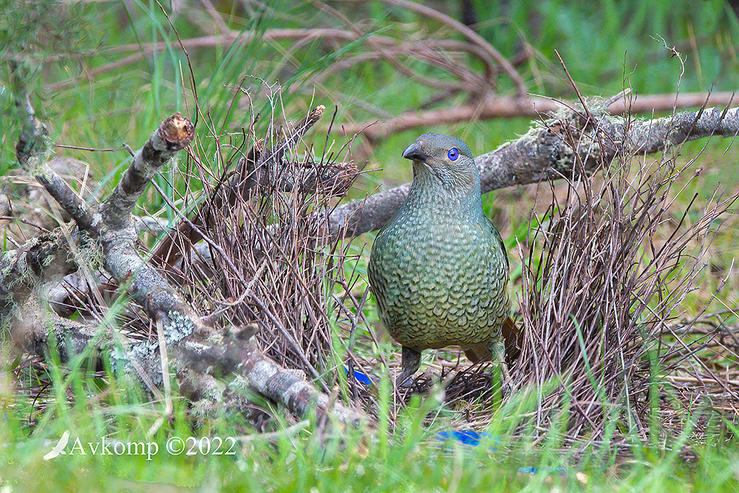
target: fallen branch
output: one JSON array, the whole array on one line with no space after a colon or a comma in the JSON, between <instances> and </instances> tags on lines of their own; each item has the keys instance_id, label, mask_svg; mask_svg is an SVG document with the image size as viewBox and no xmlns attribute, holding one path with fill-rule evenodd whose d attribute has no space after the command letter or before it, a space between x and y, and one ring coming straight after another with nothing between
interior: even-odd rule
<instances>
[{"instance_id":1,"label":"fallen branch","mask_svg":"<svg viewBox=\"0 0 739 493\"><path fill-rule=\"evenodd\" d=\"M568 112L566 117L534 125L527 134L492 151L478 156L476 160L481 176L482 193L501 188L563 178L571 175L579 157L588 169L593 169L601 159L609 159L629 149L639 154L651 154L688 140L693 140L712 136L733 137L739 134L739 109L708 108L693 112L678 113L672 117L643 120L633 120L612 116L604 112L595 114L595 122L589 121L575 112ZM332 212L329 219L331 234L355 236L382 227L392 216L407 196L411 184L405 184L367 197L341 205ZM580 145L576 154L567 142L567 130L573 135L580 135L589 145Z\"/></svg>"}]
</instances>

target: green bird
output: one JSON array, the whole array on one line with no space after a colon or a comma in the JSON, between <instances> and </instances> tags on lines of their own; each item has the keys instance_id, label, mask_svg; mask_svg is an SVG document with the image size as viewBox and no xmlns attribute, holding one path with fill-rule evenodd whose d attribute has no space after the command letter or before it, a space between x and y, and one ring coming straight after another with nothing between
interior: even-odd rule
<instances>
[{"instance_id":1,"label":"green bird","mask_svg":"<svg viewBox=\"0 0 739 493\"><path fill-rule=\"evenodd\" d=\"M396 382L401 385L419 369L421 350L455 345L461 347L472 362L490 359L494 356L503 363L504 351L509 362L515 357L517 332L509 317L509 301L507 290L509 264L504 244L498 231L483 212L479 172L469 147L459 138L435 133L425 133L404 150L403 157L413 161L413 179L409 195L395 215L378 234L372 248L368 271L371 290L377 301L380 318L391 335L402 347L402 371Z\"/></svg>"}]
</instances>

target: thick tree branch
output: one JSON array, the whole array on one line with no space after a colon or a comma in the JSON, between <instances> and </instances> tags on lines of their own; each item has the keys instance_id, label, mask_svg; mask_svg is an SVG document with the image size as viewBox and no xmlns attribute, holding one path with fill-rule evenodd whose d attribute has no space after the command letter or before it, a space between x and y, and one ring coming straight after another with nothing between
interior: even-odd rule
<instances>
[{"instance_id":1,"label":"thick tree branch","mask_svg":"<svg viewBox=\"0 0 739 493\"><path fill-rule=\"evenodd\" d=\"M482 193L501 188L570 176L577 160L573 150L567 143L565 128L588 144L579 146L580 158L589 168L595 166L599 159L610 159L628 148L640 153L655 153L682 142L712 136L733 137L739 134L739 109L711 108L694 112L679 113L672 117L649 120L632 120L603 113L595 115L596 122L584 121L578 113L570 112L567 117L536 125L524 136L476 158L481 177ZM392 216L407 196L411 184L405 184L337 207L330 215L330 234L353 236L382 227Z\"/></svg>"},{"instance_id":2,"label":"thick tree branch","mask_svg":"<svg viewBox=\"0 0 739 493\"><path fill-rule=\"evenodd\" d=\"M80 354L92 343L101 348L105 345L103 341L96 341L98 327L93 323L69 320L44 310L35 303L30 301L19 307L20 317L12 328L11 334L14 344L19 348L29 353L35 354L42 358L48 357L49 343L53 340L62 360L67 360L73 356Z\"/></svg>"}]
</instances>

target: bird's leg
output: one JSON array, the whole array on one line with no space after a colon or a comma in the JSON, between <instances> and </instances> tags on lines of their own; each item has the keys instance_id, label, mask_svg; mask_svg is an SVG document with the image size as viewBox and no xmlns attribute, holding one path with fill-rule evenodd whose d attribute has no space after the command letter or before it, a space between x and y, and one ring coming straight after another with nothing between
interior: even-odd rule
<instances>
[{"instance_id":1,"label":"bird's leg","mask_svg":"<svg viewBox=\"0 0 739 493\"><path fill-rule=\"evenodd\" d=\"M501 392L504 396L509 393L513 387L513 382L508 369L505 357L505 346L503 340L491 343L491 352L493 357L493 361L497 361L500 369L501 379Z\"/></svg>"},{"instance_id":2,"label":"bird's leg","mask_svg":"<svg viewBox=\"0 0 739 493\"><path fill-rule=\"evenodd\" d=\"M409 387L412 385L413 381L410 377L417 371L420 365L421 356L421 352L418 351L409 347L403 346L402 351L401 373L396 380L396 385L399 386Z\"/></svg>"}]
</instances>

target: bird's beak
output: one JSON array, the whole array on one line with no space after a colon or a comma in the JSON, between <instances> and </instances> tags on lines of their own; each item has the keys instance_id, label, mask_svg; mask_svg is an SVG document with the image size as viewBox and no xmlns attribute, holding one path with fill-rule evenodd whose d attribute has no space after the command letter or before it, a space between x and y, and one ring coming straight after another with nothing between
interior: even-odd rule
<instances>
[{"instance_id":1,"label":"bird's beak","mask_svg":"<svg viewBox=\"0 0 739 493\"><path fill-rule=\"evenodd\" d=\"M404 150L402 157L404 158L416 161L424 162L429 156L422 151L421 142L415 141Z\"/></svg>"}]
</instances>

